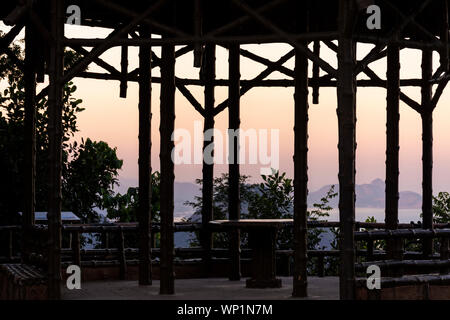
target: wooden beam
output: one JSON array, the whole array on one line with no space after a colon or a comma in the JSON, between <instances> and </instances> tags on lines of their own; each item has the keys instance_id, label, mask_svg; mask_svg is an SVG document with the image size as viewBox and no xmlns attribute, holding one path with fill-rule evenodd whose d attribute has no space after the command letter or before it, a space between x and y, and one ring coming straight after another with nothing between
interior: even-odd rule
<instances>
[{"instance_id":1,"label":"wooden beam","mask_svg":"<svg viewBox=\"0 0 450 320\"><path fill-rule=\"evenodd\" d=\"M131 31L143 20L160 8L167 0L160 0L154 4L147 9L141 14L135 17L130 23L123 27L118 30L114 30L106 39L102 39L99 45L91 50L88 56L87 56L64 75L63 80L64 83L68 82L80 72L85 70L88 65L96 58L109 49L114 41L126 41L129 39L123 39L123 36L127 34Z\"/></svg>"},{"instance_id":2,"label":"wooden beam","mask_svg":"<svg viewBox=\"0 0 450 320\"><path fill-rule=\"evenodd\" d=\"M275 62L272 66L268 67L254 78L250 81L256 82L260 81L267 77L269 75L276 70L277 66L279 66L283 64L295 55L295 51L291 50L280 58L277 62ZM214 108L214 115L216 115L223 111L228 105L229 100L227 99ZM240 94L242 96L252 88L255 86L252 82L248 82L246 85L241 87Z\"/></svg>"},{"instance_id":3,"label":"wooden beam","mask_svg":"<svg viewBox=\"0 0 450 320\"><path fill-rule=\"evenodd\" d=\"M146 26L152 27L152 30L157 31L161 31L166 32L173 35L182 36L180 37L189 36L186 33L173 27L168 26L160 23L148 17L144 18L141 23L148 25ZM110 1L102 0L93 0L104 7L116 12L123 16L132 17L130 18L135 18L139 17L139 14L122 6Z\"/></svg>"},{"instance_id":4,"label":"wooden beam","mask_svg":"<svg viewBox=\"0 0 450 320\"><path fill-rule=\"evenodd\" d=\"M288 68L271 61L271 60L264 58L249 51L244 49L240 49L240 54L244 57L248 58L254 61L262 64L266 66L267 67L273 67L275 70L280 72L290 77L294 76L294 71Z\"/></svg>"},{"instance_id":5,"label":"wooden beam","mask_svg":"<svg viewBox=\"0 0 450 320\"><path fill-rule=\"evenodd\" d=\"M205 162L205 153L209 144L213 142L214 138L212 135L210 141L204 141L203 147L202 190L202 230L201 243L204 250L203 260L205 269L205 275L207 275L210 269L211 251L210 253L213 244L211 232L208 229L208 224L213 218L213 194L214 164ZM204 97L205 95L204 120L204 135L205 132L214 128L214 97L215 61L215 46L208 44L205 47L205 55L202 67L203 77L205 82Z\"/></svg>"},{"instance_id":6,"label":"wooden beam","mask_svg":"<svg viewBox=\"0 0 450 320\"><path fill-rule=\"evenodd\" d=\"M63 3L58 0L51 0L51 33L54 41L50 47L49 78L48 110L49 120L48 126L49 152L49 180L48 227L48 296L50 300L60 299L61 295L61 204L62 147L62 112L63 84L62 80L63 72L63 62L64 48L61 41L64 36L64 12Z\"/></svg>"},{"instance_id":7,"label":"wooden beam","mask_svg":"<svg viewBox=\"0 0 450 320\"><path fill-rule=\"evenodd\" d=\"M24 74L25 89L24 116L25 152L24 161L24 207L22 221L22 262L27 263L29 251L29 246L32 240L31 238L32 228L35 222L35 190L36 168L36 103L35 99L36 91L36 73L34 65L35 51L35 36L32 28L27 24L25 34L25 51Z\"/></svg>"},{"instance_id":8,"label":"wooden beam","mask_svg":"<svg viewBox=\"0 0 450 320\"><path fill-rule=\"evenodd\" d=\"M229 103L229 130L234 132L235 136L229 136L229 173L228 214L230 220L239 220L241 215L240 184L239 143L239 134L236 134L240 128L240 52L239 45L230 45L229 50L229 85L228 89ZM229 280L240 280L241 276L240 251L240 231L236 229L229 232L230 258L230 271Z\"/></svg>"},{"instance_id":9,"label":"wooden beam","mask_svg":"<svg viewBox=\"0 0 450 320\"><path fill-rule=\"evenodd\" d=\"M246 22L252 18L247 14L225 25L211 31L206 34L206 36L214 36L222 34L229 31L238 26L242 25ZM285 0L274 0L274 1L267 3L263 5L257 9L255 9L256 12L260 14L270 10L274 9L281 4L287 1Z\"/></svg>"},{"instance_id":10,"label":"wooden beam","mask_svg":"<svg viewBox=\"0 0 450 320\"><path fill-rule=\"evenodd\" d=\"M160 106L160 136L161 140L160 149L160 166L161 170L160 191L161 240L160 243L161 250L160 263L160 294L174 294L174 189L174 182L175 178L174 171L174 163L171 155L174 148L174 143L172 139L175 123L175 49L173 45L162 46L161 61L161 83Z\"/></svg>"},{"instance_id":11,"label":"wooden beam","mask_svg":"<svg viewBox=\"0 0 450 320\"><path fill-rule=\"evenodd\" d=\"M306 297L308 292L307 273L307 199L308 190L307 188L308 180L308 164L307 160L308 144L308 58L301 52L296 49L295 66L295 90L294 97L295 101L294 132L294 230L294 261L293 284L293 291L292 295L295 297Z\"/></svg>"},{"instance_id":12,"label":"wooden beam","mask_svg":"<svg viewBox=\"0 0 450 320\"><path fill-rule=\"evenodd\" d=\"M151 111L151 45L140 46L139 59L139 157L138 161L139 169L139 204L138 208L139 230L140 241L139 262L139 285L152 285L151 247L151 219L152 215L151 208L151 200L152 194L151 181L152 177L151 174L152 170L151 163L151 120L152 116ZM141 27L140 32L140 36L144 38L152 36L148 27Z\"/></svg>"},{"instance_id":13,"label":"wooden beam","mask_svg":"<svg viewBox=\"0 0 450 320\"><path fill-rule=\"evenodd\" d=\"M399 110L400 88L400 51L398 45L388 45L387 52L387 71L386 75L387 81L387 111L386 134L386 166L385 189L385 222L387 228L393 230L398 229L398 224L399 178L399 125L400 115ZM395 240L387 240L387 253L389 259L400 259L402 255L401 241Z\"/></svg>"},{"instance_id":14,"label":"wooden beam","mask_svg":"<svg viewBox=\"0 0 450 320\"><path fill-rule=\"evenodd\" d=\"M11 44L13 40L17 37L22 30L24 26L23 24L18 24L14 26L7 34L0 38L0 47L1 49L6 48Z\"/></svg>"},{"instance_id":15,"label":"wooden beam","mask_svg":"<svg viewBox=\"0 0 450 320\"><path fill-rule=\"evenodd\" d=\"M381 50L389 43L394 44L400 44L398 39L402 31L414 20L416 16L420 14L432 0L424 0L415 8L411 12L408 16L403 16L401 21L398 26L394 28L389 32L387 36L382 39L376 36L376 45L371 50L363 59L359 61L356 67L357 72L362 71L370 62L374 56L378 55ZM358 42L362 40L361 38L358 38Z\"/></svg>"},{"instance_id":16,"label":"wooden beam","mask_svg":"<svg viewBox=\"0 0 450 320\"><path fill-rule=\"evenodd\" d=\"M431 105L432 91L432 86L430 82L432 75L432 50L422 50L422 77L423 83L421 91L421 102L422 134L422 209L423 219L422 223L424 229L433 229L433 204L432 183L433 161L433 119L432 114L433 110ZM429 257L433 252L433 243L432 239L427 239L423 241L423 253L425 257Z\"/></svg>"},{"instance_id":17,"label":"wooden beam","mask_svg":"<svg viewBox=\"0 0 450 320\"><path fill-rule=\"evenodd\" d=\"M295 34L285 33L283 37L276 33L272 33L257 35L241 35L219 36L209 36L205 35L201 37L193 36L166 38L136 39L118 39L109 37L107 42L108 48L125 45L130 46L139 46L151 42L152 46L157 47L167 44L180 45L194 45L197 41L206 44L225 45L235 43L244 44L285 42L290 43L290 41L302 41L325 40L337 40L337 32L323 31L325 32L315 32ZM85 47L93 47L98 46L104 43L106 39L96 38L77 38L75 39L65 39L64 44L68 46L77 45ZM410 43L415 46L422 47L426 47L431 45L414 41L402 41L405 43ZM368 36L362 36L359 40L364 38L367 42L372 37ZM376 42L376 37L369 42ZM309 58L312 60L317 60L314 57ZM292 40L287 42L286 37Z\"/></svg>"},{"instance_id":18,"label":"wooden beam","mask_svg":"<svg viewBox=\"0 0 450 320\"><path fill-rule=\"evenodd\" d=\"M355 243L354 238L355 216L355 176L356 168L355 163L356 141L356 85L354 69L356 58L356 45L352 38L351 29L353 22L354 9L352 0L339 0L339 23L340 37L338 47L338 85L337 89L338 101L337 113L338 117L338 128L339 170L339 213L340 229L339 233L340 255L340 298L346 300L355 298L355 272L354 268L355 260Z\"/></svg>"},{"instance_id":19,"label":"wooden beam","mask_svg":"<svg viewBox=\"0 0 450 320\"><path fill-rule=\"evenodd\" d=\"M249 15L256 20L286 41L292 45L292 46L306 55L308 59L319 65L324 71L333 76L337 76L337 71L329 64L321 58L316 56L307 46L303 45L297 40L287 33L275 25L267 19L250 7L244 3L240 0L232 0L234 4L240 8Z\"/></svg>"}]
</instances>

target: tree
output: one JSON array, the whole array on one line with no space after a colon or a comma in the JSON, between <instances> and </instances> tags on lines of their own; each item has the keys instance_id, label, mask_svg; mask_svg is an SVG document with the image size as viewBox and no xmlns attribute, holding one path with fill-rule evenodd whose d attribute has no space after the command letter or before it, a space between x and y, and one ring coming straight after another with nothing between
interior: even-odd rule
<instances>
[{"instance_id":1,"label":"tree","mask_svg":"<svg viewBox=\"0 0 450 320\"><path fill-rule=\"evenodd\" d=\"M118 184L117 178L118 170L122 167L123 161L118 159L116 153L116 148L110 148L107 143L102 141L97 142L87 138L86 141L82 138L82 144L78 146L76 142L71 146L68 153L74 158L65 166L63 177L63 207L70 209L85 223L99 222L99 217L97 213L94 209L96 207L103 209L107 207L107 203L104 200L106 195L112 195L112 188Z\"/></svg>"},{"instance_id":2,"label":"tree","mask_svg":"<svg viewBox=\"0 0 450 320\"><path fill-rule=\"evenodd\" d=\"M98 196L106 191L111 192L118 170L122 164L117 158L115 149L111 149L106 143L87 140L79 146L75 144L71 145L70 141L78 130L77 125L77 115L84 110L81 106L82 100L74 97L77 88L71 81L63 86L63 111L62 115L63 143L62 147L63 163L63 202L64 208L79 213L83 219L96 220L88 212L92 205L101 205ZM24 54L19 41L9 47L17 59L4 55L0 57L0 77L6 84L6 89L0 93L0 178L0 224L18 223L17 212L22 211L23 198L24 140L24 106L25 98L23 72L15 63L15 59L23 63ZM48 137L47 133L48 125L48 99L44 97L36 101L36 211L47 211L48 187ZM64 59L65 70L70 69L82 57L73 51L67 50ZM93 197L88 199L87 190L92 193ZM94 162L101 159L101 165L95 165ZM93 171L88 167L94 164ZM77 195L84 199L76 199ZM85 175L88 171L91 176Z\"/></svg>"},{"instance_id":3,"label":"tree","mask_svg":"<svg viewBox=\"0 0 450 320\"><path fill-rule=\"evenodd\" d=\"M433 195L433 217L434 223L446 223L450 222L450 194L447 192L439 192L437 196L435 198Z\"/></svg>"},{"instance_id":4,"label":"tree","mask_svg":"<svg viewBox=\"0 0 450 320\"><path fill-rule=\"evenodd\" d=\"M124 195L118 193L114 195L107 193L103 195L105 209L107 207L107 217L118 222L138 222L137 212L139 200L139 187L130 187ZM152 195L151 199L152 213L152 222L156 223L160 222L160 173L156 171L152 173Z\"/></svg>"}]
</instances>

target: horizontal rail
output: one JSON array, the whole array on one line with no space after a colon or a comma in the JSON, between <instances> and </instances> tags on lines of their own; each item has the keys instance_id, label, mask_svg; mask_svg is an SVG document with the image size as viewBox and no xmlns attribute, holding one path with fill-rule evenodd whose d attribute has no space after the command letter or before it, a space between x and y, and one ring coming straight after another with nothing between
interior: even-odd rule
<instances>
[{"instance_id":1,"label":"horizontal rail","mask_svg":"<svg viewBox=\"0 0 450 320\"><path fill-rule=\"evenodd\" d=\"M400 277L392 278L381 278L381 288L404 286L418 284L441 285L450 285L450 275L408 275ZM357 278L356 281L357 286L367 288L367 278Z\"/></svg>"},{"instance_id":2,"label":"horizontal rail","mask_svg":"<svg viewBox=\"0 0 450 320\"><path fill-rule=\"evenodd\" d=\"M448 229L407 229L389 230L385 230L361 231L355 232L355 240L379 240L396 238L399 239L413 239L436 238L450 238L450 228Z\"/></svg>"},{"instance_id":3,"label":"horizontal rail","mask_svg":"<svg viewBox=\"0 0 450 320\"><path fill-rule=\"evenodd\" d=\"M450 267L450 260L440 260L435 259L431 260L390 260L374 261L359 263L355 264L355 270L358 272L365 272L370 265L375 265L379 266L382 270L385 269L411 268L436 268L436 269L444 267Z\"/></svg>"}]
</instances>

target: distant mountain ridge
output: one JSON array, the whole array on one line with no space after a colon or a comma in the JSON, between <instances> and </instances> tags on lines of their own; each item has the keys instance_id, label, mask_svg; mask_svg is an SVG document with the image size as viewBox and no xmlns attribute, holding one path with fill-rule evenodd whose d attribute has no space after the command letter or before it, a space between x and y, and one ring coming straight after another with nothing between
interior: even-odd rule
<instances>
[{"instance_id":1,"label":"distant mountain ridge","mask_svg":"<svg viewBox=\"0 0 450 320\"><path fill-rule=\"evenodd\" d=\"M371 183L356 185L356 207L363 208L384 208L385 204L385 184L383 180L379 179L375 179ZM180 218L190 216L193 212L192 207L183 204L187 201L194 201L195 197L201 195L200 189L199 185L188 182L175 182L174 187L174 216ZM421 208L421 204L422 198L420 194L410 191L400 191L399 209L416 209ZM311 207L315 203L319 203L321 198L324 197L331 186L331 184L322 187L315 191L309 193L308 198L308 206ZM330 202L330 206L334 208L338 208L338 197L334 197ZM339 185L335 184L335 191L339 192ZM121 191L124 192L127 186L124 184ZM138 184L133 181L128 184L133 185Z\"/></svg>"},{"instance_id":2,"label":"distant mountain ridge","mask_svg":"<svg viewBox=\"0 0 450 320\"><path fill-rule=\"evenodd\" d=\"M356 199L356 207L363 208L384 208L385 204L385 182L378 178L367 184L355 185ZM421 207L422 202L422 198L420 194L410 191L399 191L399 209L416 209ZM316 191L308 193L308 205L311 206L315 203L319 203L321 198L326 194L332 185L326 185ZM334 208L338 208L338 197L334 197L330 202L330 206ZM339 193L339 185L335 184L335 191Z\"/></svg>"}]
</instances>

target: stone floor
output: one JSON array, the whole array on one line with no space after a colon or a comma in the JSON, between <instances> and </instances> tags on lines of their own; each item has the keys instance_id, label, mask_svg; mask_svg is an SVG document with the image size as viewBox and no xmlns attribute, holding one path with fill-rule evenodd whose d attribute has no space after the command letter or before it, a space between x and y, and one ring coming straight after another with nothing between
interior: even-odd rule
<instances>
[{"instance_id":1,"label":"stone floor","mask_svg":"<svg viewBox=\"0 0 450 320\"><path fill-rule=\"evenodd\" d=\"M222 278L198 279L190 279L176 280L175 285L176 295L159 295L159 281L155 280L152 286L139 286L136 281L99 281L82 283L82 288L79 290L73 290L63 289L63 299L70 300L123 300L127 299L138 300L180 299L193 300L241 300L245 299L254 300L262 300L295 299L291 297L292 289L292 278L282 277L283 287L278 289L249 289L245 288L245 279L238 281L232 281ZM336 277L327 277L323 278L311 277L308 280L308 299L321 300L334 300L339 298L339 279Z\"/></svg>"}]
</instances>

